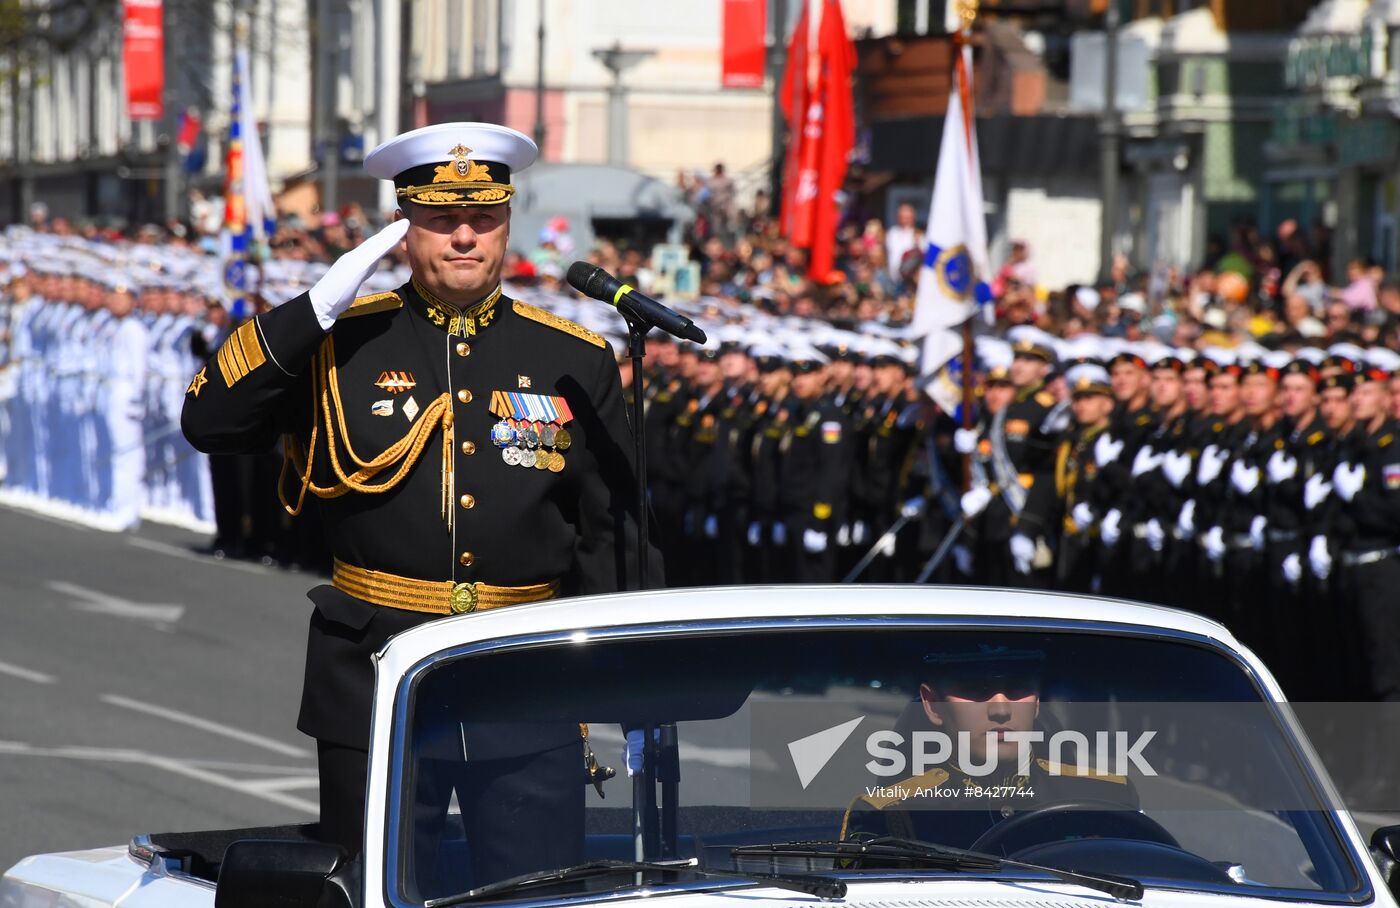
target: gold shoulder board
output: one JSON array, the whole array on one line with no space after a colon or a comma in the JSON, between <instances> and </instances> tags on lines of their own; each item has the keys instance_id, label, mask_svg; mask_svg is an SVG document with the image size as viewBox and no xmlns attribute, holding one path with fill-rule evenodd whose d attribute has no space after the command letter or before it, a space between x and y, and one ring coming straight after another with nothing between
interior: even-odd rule
<instances>
[{"instance_id":1,"label":"gold shoulder board","mask_svg":"<svg viewBox=\"0 0 1400 908\"><path fill-rule=\"evenodd\" d=\"M1117 783L1118 784L1127 784L1128 778L1124 775L1097 772L1087 767L1078 766L1071 764L1055 763L1043 758L1037 758L1036 762L1039 768L1049 773L1069 778L1084 778Z\"/></svg>"},{"instance_id":2,"label":"gold shoulder board","mask_svg":"<svg viewBox=\"0 0 1400 908\"><path fill-rule=\"evenodd\" d=\"M573 322L546 311L517 300L513 302L513 310L519 315L560 331L567 333L601 348L606 347L606 341L601 335Z\"/></svg>"},{"instance_id":3,"label":"gold shoulder board","mask_svg":"<svg viewBox=\"0 0 1400 908\"><path fill-rule=\"evenodd\" d=\"M1047 407L1051 407L1055 405L1057 399L1049 392L1043 391L1035 395L1035 401L1041 405Z\"/></svg>"},{"instance_id":4,"label":"gold shoulder board","mask_svg":"<svg viewBox=\"0 0 1400 908\"><path fill-rule=\"evenodd\" d=\"M1378 443L1378 447L1387 447L1393 440L1393 434L1387 433L1379 438Z\"/></svg>"},{"instance_id":5,"label":"gold shoulder board","mask_svg":"<svg viewBox=\"0 0 1400 908\"><path fill-rule=\"evenodd\" d=\"M1324 433L1320 431L1312 433L1308 438L1307 441L1309 445L1316 445L1324 439Z\"/></svg>"},{"instance_id":6,"label":"gold shoulder board","mask_svg":"<svg viewBox=\"0 0 1400 908\"><path fill-rule=\"evenodd\" d=\"M395 310L403 307L403 300L393 291L380 293L356 298L350 307L337 318L339 319L350 318Z\"/></svg>"}]
</instances>

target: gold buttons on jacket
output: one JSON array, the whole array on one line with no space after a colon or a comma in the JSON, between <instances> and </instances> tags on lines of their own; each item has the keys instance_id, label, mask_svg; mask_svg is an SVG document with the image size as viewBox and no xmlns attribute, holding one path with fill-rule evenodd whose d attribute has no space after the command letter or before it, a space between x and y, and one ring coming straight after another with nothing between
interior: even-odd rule
<instances>
[{"instance_id":1,"label":"gold buttons on jacket","mask_svg":"<svg viewBox=\"0 0 1400 908\"><path fill-rule=\"evenodd\" d=\"M462 453L465 455L473 455L476 450L476 446L474 442L470 441L464 441L461 446Z\"/></svg>"},{"instance_id":2,"label":"gold buttons on jacket","mask_svg":"<svg viewBox=\"0 0 1400 908\"><path fill-rule=\"evenodd\" d=\"M470 403L472 399L472 393L466 389L458 390L457 397L462 404Z\"/></svg>"},{"instance_id":3,"label":"gold buttons on jacket","mask_svg":"<svg viewBox=\"0 0 1400 908\"><path fill-rule=\"evenodd\" d=\"M470 509L474 507L476 503L474 496L470 494L463 494L460 499L461 507L465 509Z\"/></svg>"},{"instance_id":4,"label":"gold buttons on jacket","mask_svg":"<svg viewBox=\"0 0 1400 908\"><path fill-rule=\"evenodd\" d=\"M470 348L468 344L464 342L459 342L456 346L456 351L457 355L464 357L468 356L470 352Z\"/></svg>"},{"instance_id":5,"label":"gold buttons on jacket","mask_svg":"<svg viewBox=\"0 0 1400 908\"><path fill-rule=\"evenodd\" d=\"M459 560L460 564L464 566L470 566L474 563L475 557L473 553L469 551L461 553Z\"/></svg>"}]
</instances>

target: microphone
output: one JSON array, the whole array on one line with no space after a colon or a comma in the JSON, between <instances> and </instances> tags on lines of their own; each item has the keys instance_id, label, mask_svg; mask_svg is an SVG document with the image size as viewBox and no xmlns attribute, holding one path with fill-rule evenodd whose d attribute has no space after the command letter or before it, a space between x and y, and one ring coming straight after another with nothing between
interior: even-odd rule
<instances>
[{"instance_id":1,"label":"microphone","mask_svg":"<svg viewBox=\"0 0 1400 908\"><path fill-rule=\"evenodd\" d=\"M700 344L706 341L706 334L690 320L671 309L642 294L629 285L622 282L601 268L582 261L576 261L568 268L567 281L571 286L586 296L614 306L627 315L650 327L656 327L674 336Z\"/></svg>"}]
</instances>

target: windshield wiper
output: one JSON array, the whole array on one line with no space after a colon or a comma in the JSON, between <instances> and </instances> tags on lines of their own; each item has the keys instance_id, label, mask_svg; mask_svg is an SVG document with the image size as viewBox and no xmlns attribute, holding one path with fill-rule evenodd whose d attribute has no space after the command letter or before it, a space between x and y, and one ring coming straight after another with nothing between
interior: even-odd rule
<instances>
[{"instance_id":1,"label":"windshield wiper","mask_svg":"<svg viewBox=\"0 0 1400 908\"><path fill-rule=\"evenodd\" d=\"M1135 879L1111 874L1094 874L1020 861L991 854L966 850L919 840L887 836L877 836L837 841L803 841L737 847L731 851L736 856L830 857L851 859L858 866L862 859L891 860L965 872L994 872L1009 868L1033 871L1053 876L1065 882L1082 885L1124 900L1141 901L1145 891L1143 885Z\"/></svg>"},{"instance_id":2,"label":"windshield wiper","mask_svg":"<svg viewBox=\"0 0 1400 908\"><path fill-rule=\"evenodd\" d=\"M485 900L525 889L616 874L649 872L684 873L708 878L744 880L768 886L796 891L826 899L838 899L845 896L847 888L844 881L830 876L789 876L702 869L695 858L664 861L644 862L597 860L561 868L530 873L498 881L452 896L428 900L424 908L440 908Z\"/></svg>"}]
</instances>

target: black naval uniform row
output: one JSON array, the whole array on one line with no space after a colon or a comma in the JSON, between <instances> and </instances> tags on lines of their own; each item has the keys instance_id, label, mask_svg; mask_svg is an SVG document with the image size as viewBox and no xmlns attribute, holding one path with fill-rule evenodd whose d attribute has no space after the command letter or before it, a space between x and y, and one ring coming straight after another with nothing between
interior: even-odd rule
<instances>
[{"instance_id":1,"label":"black naval uniform row","mask_svg":"<svg viewBox=\"0 0 1400 908\"><path fill-rule=\"evenodd\" d=\"M1336 435L1313 414L1305 424L1285 417L1265 421L1220 418L1192 412L1127 411L1119 407L1107 425L1071 427L1058 440L1051 470L1037 476L1025 508L1012 523L1049 553L1048 564L1037 561L1019 583L1173 605L1219 620L1266 662L1293 700L1400 700L1400 612L1393 607L1400 576L1400 425L1388 419ZM1359 487L1349 498L1336 491L1319 494L1340 465L1357 471ZM1118 532L1104 532L1111 514Z\"/></svg>"},{"instance_id":2,"label":"black naval uniform row","mask_svg":"<svg viewBox=\"0 0 1400 908\"><path fill-rule=\"evenodd\" d=\"M1267 424L1119 405L1103 425L1075 426L1068 407L1036 384L1019 389L1002 413L981 416L971 478L989 489L991 500L966 526L929 581L1061 589L1178 606L1221 621L1264 658L1291 696L1312 699L1400 699L1400 618L1387 593L1400 588L1400 428L1388 420L1373 432L1361 426L1338 438L1315 415L1303 426L1282 418ZM671 585L840 581L892 525L901 528L858 577L859 582L912 582L958 519L963 465L952 444L953 421L913 392L880 397L842 389L805 402L789 394L774 400L741 383L704 393L670 373L649 375L646 424L652 504ZM1308 507L1304 490L1312 476L1329 482L1339 463L1364 466L1365 481L1348 502L1334 492ZM1009 546L1016 534L1028 535L1036 547L1029 572L1017 571ZM1324 538L1332 564L1324 577L1314 566L1316 538ZM1267 466L1276 453L1292 474L1275 481ZM909 502L921 503L916 516L899 521Z\"/></svg>"}]
</instances>

